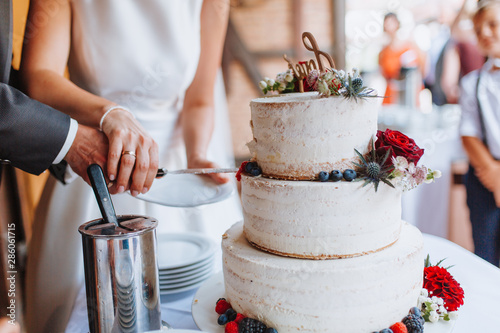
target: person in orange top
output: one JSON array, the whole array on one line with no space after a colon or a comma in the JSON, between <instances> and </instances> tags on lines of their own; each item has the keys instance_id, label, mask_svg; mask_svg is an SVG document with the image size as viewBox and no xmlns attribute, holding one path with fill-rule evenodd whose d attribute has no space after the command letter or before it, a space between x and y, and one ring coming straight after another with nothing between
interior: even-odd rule
<instances>
[{"instance_id":1,"label":"person in orange top","mask_svg":"<svg viewBox=\"0 0 500 333\"><path fill-rule=\"evenodd\" d=\"M400 81L404 76L404 69L418 68L422 75L425 61L424 56L420 49L412 42L408 40L402 40L396 35L401 25L395 13L389 13L385 15L383 28L389 39L388 44L383 48L379 54L379 63L381 72L387 82L387 86L385 94L386 98L384 99L383 104L394 104L399 102L399 92L402 88L402 81ZM417 94L423 87L420 83Z\"/></svg>"}]
</instances>

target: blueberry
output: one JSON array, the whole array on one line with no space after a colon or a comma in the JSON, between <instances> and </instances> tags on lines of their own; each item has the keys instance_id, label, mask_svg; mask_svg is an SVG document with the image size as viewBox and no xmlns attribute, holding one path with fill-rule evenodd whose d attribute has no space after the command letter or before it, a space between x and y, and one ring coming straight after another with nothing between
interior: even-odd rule
<instances>
[{"instance_id":1,"label":"blueberry","mask_svg":"<svg viewBox=\"0 0 500 333\"><path fill-rule=\"evenodd\" d=\"M414 314L418 316L421 316L421 312L419 308L417 307L412 307L409 312L409 313Z\"/></svg>"},{"instance_id":2,"label":"blueberry","mask_svg":"<svg viewBox=\"0 0 500 333\"><path fill-rule=\"evenodd\" d=\"M330 179L334 181L340 181L343 177L342 173L338 170L333 170L330 175Z\"/></svg>"},{"instance_id":3,"label":"blueberry","mask_svg":"<svg viewBox=\"0 0 500 333\"><path fill-rule=\"evenodd\" d=\"M261 167L256 166L252 168L249 173L253 176L257 176L261 175L262 171L260 168Z\"/></svg>"},{"instance_id":4,"label":"blueberry","mask_svg":"<svg viewBox=\"0 0 500 333\"><path fill-rule=\"evenodd\" d=\"M355 171L351 169L346 169L343 174L343 178L347 181L351 181L355 179L356 177L356 173Z\"/></svg>"},{"instance_id":5,"label":"blueberry","mask_svg":"<svg viewBox=\"0 0 500 333\"><path fill-rule=\"evenodd\" d=\"M393 333L392 329L388 328L384 328L384 329L379 332L381 333Z\"/></svg>"},{"instance_id":6,"label":"blueberry","mask_svg":"<svg viewBox=\"0 0 500 333\"><path fill-rule=\"evenodd\" d=\"M267 328L265 332L266 333L278 333L278 331L274 328Z\"/></svg>"},{"instance_id":7,"label":"blueberry","mask_svg":"<svg viewBox=\"0 0 500 333\"><path fill-rule=\"evenodd\" d=\"M225 315L227 316L227 320L228 322L233 321L236 319L237 315L237 313L234 309L230 308L227 311L226 309Z\"/></svg>"},{"instance_id":8,"label":"blueberry","mask_svg":"<svg viewBox=\"0 0 500 333\"><path fill-rule=\"evenodd\" d=\"M228 316L227 318L226 314L221 314L218 318L217 323L218 321L218 324L222 326L223 325L225 325L228 321Z\"/></svg>"},{"instance_id":9,"label":"blueberry","mask_svg":"<svg viewBox=\"0 0 500 333\"><path fill-rule=\"evenodd\" d=\"M328 172L322 171L320 171L318 176L320 181L322 182L326 182L329 178L329 176Z\"/></svg>"},{"instance_id":10,"label":"blueberry","mask_svg":"<svg viewBox=\"0 0 500 333\"><path fill-rule=\"evenodd\" d=\"M257 166L257 164L253 162L248 162L245 166L245 172L250 173L253 168Z\"/></svg>"}]
</instances>

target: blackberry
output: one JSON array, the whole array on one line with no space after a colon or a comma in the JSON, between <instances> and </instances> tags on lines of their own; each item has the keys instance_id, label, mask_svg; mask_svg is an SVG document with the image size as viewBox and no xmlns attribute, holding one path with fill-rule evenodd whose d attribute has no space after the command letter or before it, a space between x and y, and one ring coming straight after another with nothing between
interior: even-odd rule
<instances>
[{"instance_id":1,"label":"blackberry","mask_svg":"<svg viewBox=\"0 0 500 333\"><path fill-rule=\"evenodd\" d=\"M278 331L274 328L267 328L265 332L266 333L278 333Z\"/></svg>"},{"instance_id":2,"label":"blackberry","mask_svg":"<svg viewBox=\"0 0 500 333\"><path fill-rule=\"evenodd\" d=\"M320 171L318 177L321 182L326 182L329 178L329 173L324 171Z\"/></svg>"},{"instance_id":3,"label":"blackberry","mask_svg":"<svg viewBox=\"0 0 500 333\"><path fill-rule=\"evenodd\" d=\"M393 333L392 329L389 328L385 328L378 333Z\"/></svg>"},{"instance_id":4,"label":"blackberry","mask_svg":"<svg viewBox=\"0 0 500 333\"><path fill-rule=\"evenodd\" d=\"M422 319L421 320L422 317L414 314L410 314L405 317L404 317L402 321L405 326L407 327L408 333L423 333L424 331L424 325Z\"/></svg>"},{"instance_id":5,"label":"blackberry","mask_svg":"<svg viewBox=\"0 0 500 333\"><path fill-rule=\"evenodd\" d=\"M265 333L267 328L267 326L263 323L255 319L249 318L245 318L239 323L238 328L238 333Z\"/></svg>"}]
</instances>

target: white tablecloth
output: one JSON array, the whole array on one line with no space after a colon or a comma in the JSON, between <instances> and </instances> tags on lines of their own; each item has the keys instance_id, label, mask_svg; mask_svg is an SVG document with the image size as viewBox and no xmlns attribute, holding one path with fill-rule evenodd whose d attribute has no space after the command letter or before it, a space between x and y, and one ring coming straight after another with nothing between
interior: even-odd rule
<instances>
[{"instance_id":1,"label":"white tablecloth","mask_svg":"<svg viewBox=\"0 0 500 333\"><path fill-rule=\"evenodd\" d=\"M444 267L455 265L449 271L462 286L465 292L465 305L460 308L458 320L452 333L491 332L500 332L500 270L466 250L455 244L440 237L424 234L425 252L430 254L431 260L434 263L444 258L448 258L443 263ZM172 296L162 296L162 318L175 328L184 329L197 329L191 315L191 303L196 291L192 291ZM82 289L75 304L73 312L66 330L67 333L88 333L88 328L85 293Z\"/></svg>"}]
</instances>

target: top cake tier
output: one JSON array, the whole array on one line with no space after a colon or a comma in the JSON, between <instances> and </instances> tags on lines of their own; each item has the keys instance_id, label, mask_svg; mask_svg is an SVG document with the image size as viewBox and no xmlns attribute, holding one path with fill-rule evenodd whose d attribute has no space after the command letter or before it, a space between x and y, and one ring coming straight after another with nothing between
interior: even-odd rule
<instances>
[{"instance_id":1,"label":"top cake tier","mask_svg":"<svg viewBox=\"0 0 500 333\"><path fill-rule=\"evenodd\" d=\"M379 98L353 99L347 99L343 97L320 97L316 91L306 93L295 93L255 99L251 101L251 125L254 139L248 145L253 158L262 170L264 176L281 179L301 180L316 179L320 171L344 170L353 168L352 162L356 159L355 148L364 155L368 150L371 139L376 135L378 109L381 102Z\"/></svg>"}]
</instances>

